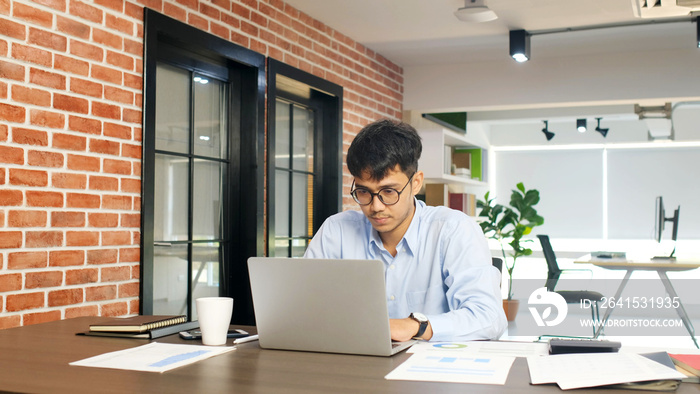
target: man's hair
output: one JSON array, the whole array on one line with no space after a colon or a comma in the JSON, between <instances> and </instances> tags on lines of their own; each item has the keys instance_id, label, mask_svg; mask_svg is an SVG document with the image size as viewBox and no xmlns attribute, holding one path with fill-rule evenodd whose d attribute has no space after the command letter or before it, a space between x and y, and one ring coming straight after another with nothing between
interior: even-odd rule
<instances>
[{"instance_id":1,"label":"man's hair","mask_svg":"<svg viewBox=\"0 0 700 394\"><path fill-rule=\"evenodd\" d=\"M347 165L351 174L356 177L367 175L373 180L378 181L384 178L398 164L401 171L410 177L417 171L418 163L422 150L421 140L416 130L410 124L383 119L369 124L362 129L350 145L347 155Z\"/></svg>"}]
</instances>

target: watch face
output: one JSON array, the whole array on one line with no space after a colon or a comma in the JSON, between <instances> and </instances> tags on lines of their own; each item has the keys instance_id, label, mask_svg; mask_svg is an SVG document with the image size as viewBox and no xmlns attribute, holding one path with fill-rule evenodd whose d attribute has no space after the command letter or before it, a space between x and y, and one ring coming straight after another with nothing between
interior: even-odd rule
<instances>
[{"instance_id":1,"label":"watch face","mask_svg":"<svg viewBox=\"0 0 700 394\"><path fill-rule=\"evenodd\" d=\"M418 312L413 312L411 316L420 322L426 322L428 321L427 317L423 314Z\"/></svg>"}]
</instances>

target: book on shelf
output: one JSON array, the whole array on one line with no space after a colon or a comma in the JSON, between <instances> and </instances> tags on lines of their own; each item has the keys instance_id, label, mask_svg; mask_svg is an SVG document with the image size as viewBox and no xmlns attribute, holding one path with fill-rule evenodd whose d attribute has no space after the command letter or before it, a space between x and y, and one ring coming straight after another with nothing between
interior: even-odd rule
<instances>
[{"instance_id":1,"label":"book on shelf","mask_svg":"<svg viewBox=\"0 0 700 394\"><path fill-rule=\"evenodd\" d=\"M426 205L433 206L447 206L449 203L449 193L447 184L439 183L435 183L431 184L425 184L425 201Z\"/></svg>"},{"instance_id":2,"label":"book on shelf","mask_svg":"<svg viewBox=\"0 0 700 394\"><path fill-rule=\"evenodd\" d=\"M109 321L97 324L92 324L89 328L90 332L115 332L142 333L156 329L183 323L187 322L187 316L183 315L158 315L154 316L146 315L140 315L136 316L123 318L116 318Z\"/></svg>"},{"instance_id":3,"label":"book on shelf","mask_svg":"<svg viewBox=\"0 0 700 394\"><path fill-rule=\"evenodd\" d=\"M143 332L93 331L78 333L78 335L92 336L125 338L138 339L154 339L178 333L181 331L185 331L195 329L199 327L199 321L193 321L191 322L185 322L153 329Z\"/></svg>"},{"instance_id":4,"label":"book on shelf","mask_svg":"<svg viewBox=\"0 0 700 394\"><path fill-rule=\"evenodd\" d=\"M692 374L700 377L700 354L670 354L670 356L673 361L675 365Z\"/></svg>"},{"instance_id":5,"label":"book on shelf","mask_svg":"<svg viewBox=\"0 0 700 394\"><path fill-rule=\"evenodd\" d=\"M453 209L461 211L468 215L473 217L476 216L476 197L474 194L466 193L449 193L449 207Z\"/></svg>"}]
</instances>

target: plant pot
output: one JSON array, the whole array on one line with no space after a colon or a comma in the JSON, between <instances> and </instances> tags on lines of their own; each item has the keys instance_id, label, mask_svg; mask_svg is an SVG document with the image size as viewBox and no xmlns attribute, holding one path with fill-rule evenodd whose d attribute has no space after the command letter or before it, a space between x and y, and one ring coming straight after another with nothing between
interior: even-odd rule
<instances>
[{"instance_id":1,"label":"plant pot","mask_svg":"<svg viewBox=\"0 0 700 394\"><path fill-rule=\"evenodd\" d=\"M503 306L507 319L507 321L514 321L516 317L518 311L519 305L519 300L512 300L504 299L503 302Z\"/></svg>"}]
</instances>

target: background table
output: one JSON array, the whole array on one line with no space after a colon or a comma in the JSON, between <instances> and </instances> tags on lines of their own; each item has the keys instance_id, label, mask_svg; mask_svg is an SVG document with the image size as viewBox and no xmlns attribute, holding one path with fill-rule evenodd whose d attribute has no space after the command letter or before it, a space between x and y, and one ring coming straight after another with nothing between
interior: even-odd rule
<instances>
[{"instance_id":1,"label":"background table","mask_svg":"<svg viewBox=\"0 0 700 394\"><path fill-rule=\"evenodd\" d=\"M234 351L160 374L156 373L70 366L69 362L105 353L137 346L150 342L146 340L76 336L75 332L86 331L89 324L103 322L107 318L85 317L30 326L0 330L0 391L43 393L117 393L277 393L448 393L562 393L556 385L536 386L530 385L526 361L520 357L515 361L505 386L384 380L384 376L411 355L404 352L392 357L380 357L283 351L261 349L256 341L238 345ZM175 335L158 339L159 342L202 344L198 341L185 341ZM698 391L698 385L684 383L676 393L683 394ZM577 390L576 393L621 394L619 390ZM241 327L254 333L255 327Z\"/></svg>"}]
</instances>

